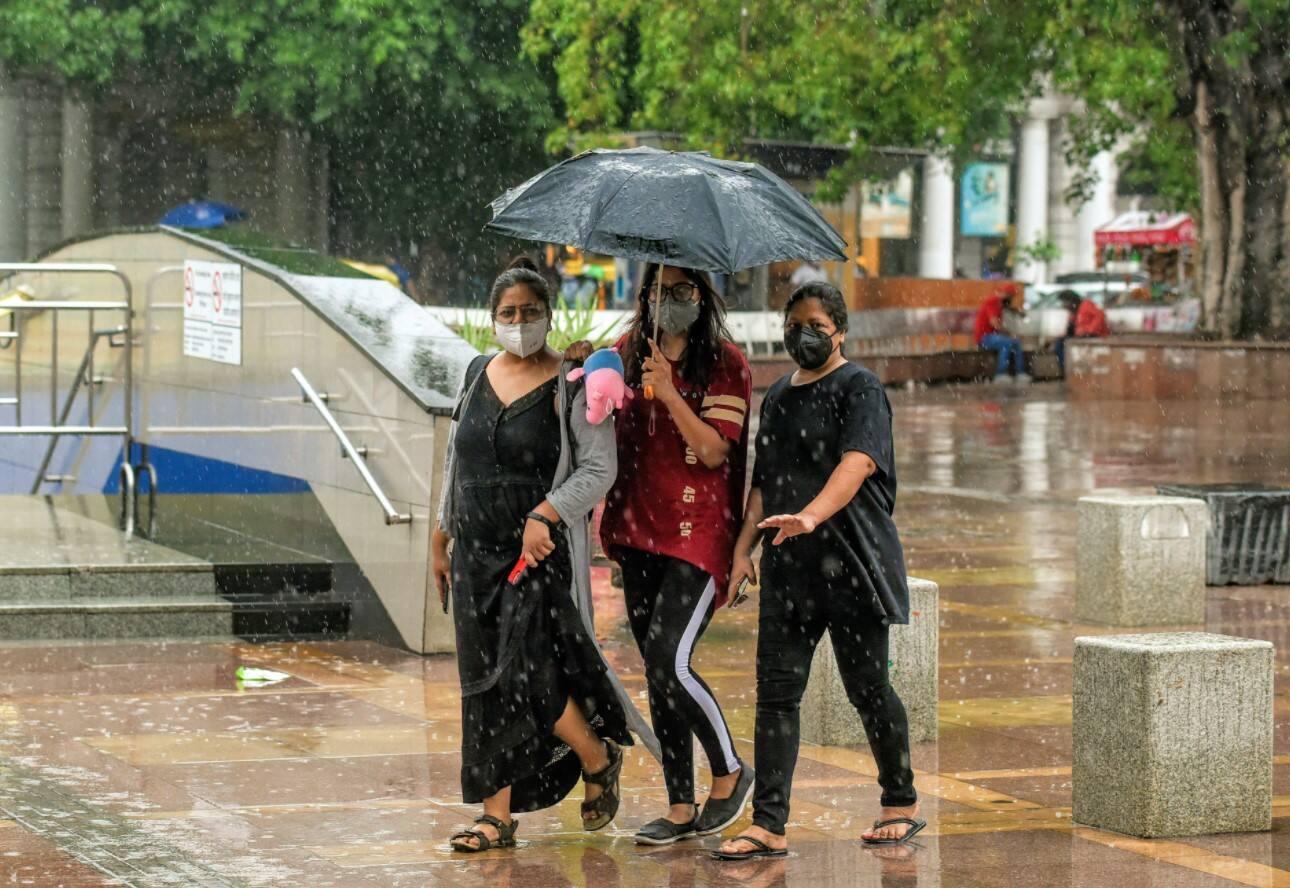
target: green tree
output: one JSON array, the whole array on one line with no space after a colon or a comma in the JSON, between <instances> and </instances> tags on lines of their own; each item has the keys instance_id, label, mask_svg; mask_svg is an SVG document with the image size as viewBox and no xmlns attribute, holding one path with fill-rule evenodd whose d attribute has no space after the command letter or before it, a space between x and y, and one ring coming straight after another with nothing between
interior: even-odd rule
<instances>
[{"instance_id":1,"label":"green tree","mask_svg":"<svg viewBox=\"0 0 1290 888\"><path fill-rule=\"evenodd\" d=\"M271 127L290 126L308 131L331 148L333 188L355 221L355 237L368 243L424 241L468 271L492 269L494 246L480 234L488 200L544 164L543 139L551 126L549 78L520 52L519 33L529 10L524 0L18 0L0 3L0 62L12 73L54 77L82 90L155 100L176 125L230 115L251 117Z\"/></svg>"},{"instance_id":2,"label":"green tree","mask_svg":"<svg viewBox=\"0 0 1290 888\"><path fill-rule=\"evenodd\" d=\"M536 58L551 58L566 119L551 132L550 145L608 143L625 128L676 131L686 145L738 155L747 136L802 139L850 145L849 161L832 172L835 186L872 172L873 148L888 145L932 148L963 159L994 139L1011 139L1013 123L1029 99L1052 87L1081 99L1087 114L1074 119L1068 155L1080 163L1109 148L1130 153L1160 192L1199 212L1204 246L1201 290L1206 328L1217 335L1290 335L1290 287L1287 283L1286 133L1290 0L1049 0L1021 3L992 0L872 0L847 4L819 0L718 0L700 5L669 0L534 0L525 45ZM1077 182L1072 198L1078 200L1088 181Z\"/></svg>"}]
</instances>

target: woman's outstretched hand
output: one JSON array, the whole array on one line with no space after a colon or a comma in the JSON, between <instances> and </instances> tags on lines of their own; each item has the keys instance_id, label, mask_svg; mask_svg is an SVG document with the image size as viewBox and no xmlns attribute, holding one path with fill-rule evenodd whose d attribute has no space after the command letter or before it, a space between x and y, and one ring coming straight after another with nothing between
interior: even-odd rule
<instances>
[{"instance_id":1,"label":"woman's outstretched hand","mask_svg":"<svg viewBox=\"0 0 1290 888\"><path fill-rule=\"evenodd\" d=\"M589 341L585 340L580 340L572 343L567 347L564 353L564 360L582 364L590 357L594 350L593 344Z\"/></svg>"},{"instance_id":2,"label":"woman's outstretched hand","mask_svg":"<svg viewBox=\"0 0 1290 888\"><path fill-rule=\"evenodd\" d=\"M522 549L522 555L528 567L536 567L538 563L555 551L555 544L551 539L549 526L541 522L533 519L527 519L524 526Z\"/></svg>"},{"instance_id":3,"label":"woman's outstretched hand","mask_svg":"<svg viewBox=\"0 0 1290 888\"><path fill-rule=\"evenodd\" d=\"M814 531L818 524L817 520L808 513L802 512L795 514L786 514L767 517L756 526L760 529L778 528L778 533L772 541L772 545L779 545L784 541L798 535L808 534Z\"/></svg>"}]
</instances>

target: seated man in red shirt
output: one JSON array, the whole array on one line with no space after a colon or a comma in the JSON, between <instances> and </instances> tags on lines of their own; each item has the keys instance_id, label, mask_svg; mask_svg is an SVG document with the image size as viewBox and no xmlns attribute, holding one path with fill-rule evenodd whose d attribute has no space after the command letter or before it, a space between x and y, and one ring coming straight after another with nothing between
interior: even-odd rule
<instances>
[{"instance_id":1,"label":"seated man in red shirt","mask_svg":"<svg viewBox=\"0 0 1290 888\"><path fill-rule=\"evenodd\" d=\"M978 346L999 353L994 382L1002 384L1011 382L1008 372L1010 362L1017 384L1029 383L1030 377L1024 372L1024 354L1020 341L1007 330L1006 315L1010 312L1020 312L1020 289L1014 283L1005 283L998 288L993 295L986 299L978 311L974 327L974 340Z\"/></svg>"},{"instance_id":2,"label":"seated man in red shirt","mask_svg":"<svg viewBox=\"0 0 1290 888\"><path fill-rule=\"evenodd\" d=\"M1058 296L1069 314L1066 336L1054 342L1053 349L1058 359L1063 376L1065 372L1065 352L1066 340L1072 337L1079 338L1101 338L1111 335L1105 312L1091 300L1085 299L1073 290L1065 290Z\"/></svg>"}]
</instances>

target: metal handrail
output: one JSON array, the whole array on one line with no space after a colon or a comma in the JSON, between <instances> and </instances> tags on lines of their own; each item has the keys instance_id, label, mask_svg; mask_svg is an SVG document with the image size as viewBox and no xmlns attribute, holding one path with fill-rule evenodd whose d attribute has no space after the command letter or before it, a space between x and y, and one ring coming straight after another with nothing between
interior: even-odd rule
<instances>
[{"instance_id":1,"label":"metal handrail","mask_svg":"<svg viewBox=\"0 0 1290 888\"><path fill-rule=\"evenodd\" d=\"M63 310L76 311L129 310L129 302L121 301L88 301L30 300L6 306L6 310L15 312L28 311Z\"/></svg>"},{"instance_id":2,"label":"metal handrail","mask_svg":"<svg viewBox=\"0 0 1290 888\"><path fill-rule=\"evenodd\" d=\"M55 427L64 428L82 383L87 385L87 414L89 426L93 427L94 419L94 391L95 381L93 377L94 352L99 340L104 337L111 339L112 335L130 333L124 324L118 327L99 330L92 330L87 348L69 389L62 409L54 423ZM53 435L50 440L37 471L31 490L32 494L38 494L44 483L56 483L46 474L61 435Z\"/></svg>"},{"instance_id":3,"label":"metal handrail","mask_svg":"<svg viewBox=\"0 0 1290 888\"><path fill-rule=\"evenodd\" d=\"M304 399L313 405L338 440L344 454L356 468L365 483L378 502L385 513L385 521L386 525L409 524L413 520L411 515L397 511L365 463L361 450L355 447L325 404L323 398L313 387L298 368L292 368L291 373L303 392Z\"/></svg>"}]
</instances>

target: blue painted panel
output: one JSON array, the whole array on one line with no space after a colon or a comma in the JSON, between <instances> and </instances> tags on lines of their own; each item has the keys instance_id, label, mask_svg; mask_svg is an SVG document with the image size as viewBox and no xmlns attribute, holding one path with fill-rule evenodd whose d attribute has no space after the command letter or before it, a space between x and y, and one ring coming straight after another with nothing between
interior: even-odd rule
<instances>
[{"instance_id":1,"label":"blue painted panel","mask_svg":"<svg viewBox=\"0 0 1290 888\"><path fill-rule=\"evenodd\" d=\"M150 445L147 456L157 472L159 490L167 494L264 494L309 492L309 482L294 477L250 468L232 463ZM103 489L103 493L119 493L119 468L122 461L118 455ZM135 444L134 462L139 460L139 445ZM141 477L139 481L141 489L146 490L147 481Z\"/></svg>"}]
</instances>

